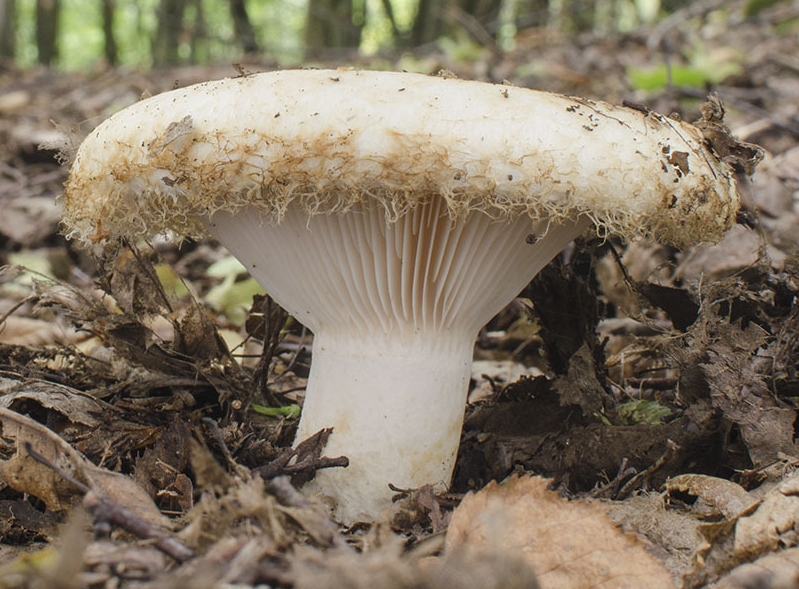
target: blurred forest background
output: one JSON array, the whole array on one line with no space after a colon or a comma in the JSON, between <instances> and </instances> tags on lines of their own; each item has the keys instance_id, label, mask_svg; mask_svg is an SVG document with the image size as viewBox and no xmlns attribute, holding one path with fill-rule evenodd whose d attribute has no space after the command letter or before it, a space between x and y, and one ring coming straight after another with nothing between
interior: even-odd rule
<instances>
[{"instance_id":1,"label":"blurred forest background","mask_svg":"<svg viewBox=\"0 0 799 589\"><path fill-rule=\"evenodd\" d=\"M142 0L0 0L0 61L25 68L41 65L66 70L86 70L102 65L143 67L205 64L236 61L246 54L267 56L277 65L286 66L318 58L350 59L354 55L393 57L409 50L467 53L477 48L501 51L511 50L523 31L547 29L566 34L627 32L655 23L693 7L702 14L731 3L715 0L696 2L685 0ZM748 17L777 2L773 0L747 0L743 13Z\"/></svg>"}]
</instances>

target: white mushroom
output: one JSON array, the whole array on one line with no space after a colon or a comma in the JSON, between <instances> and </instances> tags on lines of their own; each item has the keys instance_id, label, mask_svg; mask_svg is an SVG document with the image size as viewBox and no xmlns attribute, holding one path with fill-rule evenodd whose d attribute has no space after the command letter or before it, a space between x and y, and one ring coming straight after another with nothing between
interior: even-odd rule
<instances>
[{"instance_id":1,"label":"white mushroom","mask_svg":"<svg viewBox=\"0 0 799 589\"><path fill-rule=\"evenodd\" d=\"M121 111L100 125L81 145L66 186L64 221L69 236L90 240L172 231L184 237L211 233L244 263L268 293L315 333L311 372L297 437L300 441L323 427L334 427L325 453L350 457L349 468L320 471L308 487L330 497L342 522L377 518L390 507L390 483L408 489L431 483L442 489L449 484L459 443L475 335L562 248L591 225L599 234L640 235L677 245L718 239L734 220L738 203L731 171L711 150L696 127L655 114L520 88L402 73L309 70L276 72L205 83L155 96Z\"/></svg>"}]
</instances>

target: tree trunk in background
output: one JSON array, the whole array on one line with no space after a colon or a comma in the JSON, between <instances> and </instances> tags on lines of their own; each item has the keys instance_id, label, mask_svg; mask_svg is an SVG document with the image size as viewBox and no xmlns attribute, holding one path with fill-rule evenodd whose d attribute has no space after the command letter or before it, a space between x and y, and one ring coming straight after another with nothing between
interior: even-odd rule
<instances>
[{"instance_id":1,"label":"tree trunk in background","mask_svg":"<svg viewBox=\"0 0 799 589\"><path fill-rule=\"evenodd\" d=\"M7 59L12 61L16 53L15 34L16 9L15 0L0 0L0 61Z\"/></svg>"},{"instance_id":2,"label":"tree trunk in background","mask_svg":"<svg viewBox=\"0 0 799 589\"><path fill-rule=\"evenodd\" d=\"M244 0L229 0L229 7L234 26L235 38L245 54L257 53L259 50L253 26L249 18Z\"/></svg>"},{"instance_id":3,"label":"tree trunk in background","mask_svg":"<svg viewBox=\"0 0 799 589\"><path fill-rule=\"evenodd\" d=\"M102 0L102 25L104 37L104 55L107 65L112 66L118 65L118 48L115 37L113 24L116 5L115 0Z\"/></svg>"},{"instance_id":4,"label":"tree trunk in background","mask_svg":"<svg viewBox=\"0 0 799 589\"><path fill-rule=\"evenodd\" d=\"M210 61L209 36L202 0L188 0L188 4L194 8L194 22L189 30L190 34L190 53L189 60L191 64L202 63L206 63Z\"/></svg>"},{"instance_id":5,"label":"tree trunk in background","mask_svg":"<svg viewBox=\"0 0 799 589\"><path fill-rule=\"evenodd\" d=\"M391 0L381 0L384 12L385 12L391 26L393 38L396 42L400 42L401 32L398 27L395 15L393 6Z\"/></svg>"},{"instance_id":6,"label":"tree trunk in background","mask_svg":"<svg viewBox=\"0 0 799 589\"><path fill-rule=\"evenodd\" d=\"M486 45L492 45L497 32L499 21L499 13L502 6L502 0L420 0L410 36L410 45L419 46L433 42L440 37L456 29L464 29L479 43Z\"/></svg>"},{"instance_id":7,"label":"tree trunk in background","mask_svg":"<svg viewBox=\"0 0 799 589\"><path fill-rule=\"evenodd\" d=\"M596 11L594 0L576 0L564 3L567 8L566 13L566 22L568 31L568 24L571 24L571 31L576 32L590 31L594 28Z\"/></svg>"},{"instance_id":8,"label":"tree trunk in background","mask_svg":"<svg viewBox=\"0 0 799 589\"><path fill-rule=\"evenodd\" d=\"M179 47L183 25L183 18L186 6L185 0L161 0L157 12L158 24L152 44L152 55L154 65L176 64L179 60Z\"/></svg>"},{"instance_id":9,"label":"tree trunk in background","mask_svg":"<svg viewBox=\"0 0 799 589\"><path fill-rule=\"evenodd\" d=\"M38 55L37 59L40 64L50 67L57 57L58 51L57 41L60 0L37 0L36 5L36 43Z\"/></svg>"},{"instance_id":10,"label":"tree trunk in background","mask_svg":"<svg viewBox=\"0 0 799 589\"><path fill-rule=\"evenodd\" d=\"M309 0L305 34L306 56L311 57L319 57L324 55L327 49L356 49L360 46L361 36L361 27L353 23L353 11L352 0Z\"/></svg>"},{"instance_id":11,"label":"tree trunk in background","mask_svg":"<svg viewBox=\"0 0 799 589\"><path fill-rule=\"evenodd\" d=\"M462 10L467 14L475 18L478 23L485 29L495 35L498 24L499 13L502 5L502 0L459 0L457 3Z\"/></svg>"},{"instance_id":12,"label":"tree trunk in background","mask_svg":"<svg viewBox=\"0 0 799 589\"><path fill-rule=\"evenodd\" d=\"M526 28L543 26L547 24L550 11L550 0L519 0L517 7L517 26L520 30Z\"/></svg>"},{"instance_id":13,"label":"tree trunk in background","mask_svg":"<svg viewBox=\"0 0 799 589\"><path fill-rule=\"evenodd\" d=\"M688 6L691 4L692 0L661 0L661 7L666 13L670 14Z\"/></svg>"},{"instance_id":14,"label":"tree trunk in background","mask_svg":"<svg viewBox=\"0 0 799 589\"><path fill-rule=\"evenodd\" d=\"M411 31L410 40L410 46L420 46L434 41L442 35L445 29L445 17L444 13L445 5L445 0L419 0L417 11Z\"/></svg>"}]
</instances>

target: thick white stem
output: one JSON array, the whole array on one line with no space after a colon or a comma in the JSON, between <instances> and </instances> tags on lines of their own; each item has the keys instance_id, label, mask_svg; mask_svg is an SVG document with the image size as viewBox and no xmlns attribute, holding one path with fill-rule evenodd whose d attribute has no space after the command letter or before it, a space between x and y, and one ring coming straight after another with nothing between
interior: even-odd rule
<instances>
[{"instance_id":1,"label":"thick white stem","mask_svg":"<svg viewBox=\"0 0 799 589\"><path fill-rule=\"evenodd\" d=\"M381 336L365 339L346 334L322 332L316 335L308 391L297 436L301 441L323 428L334 427L325 450L327 456L347 455L351 462L347 469L322 469L304 489L329 497L340 522L370 521L389 512L393 493L387 483L403 488L417 488L430 482L439 490L445 490L452 475L462 426L470 372L474 334L456 333L431 334L427 337L393 339Z\"/></svg>"}]
</instances>

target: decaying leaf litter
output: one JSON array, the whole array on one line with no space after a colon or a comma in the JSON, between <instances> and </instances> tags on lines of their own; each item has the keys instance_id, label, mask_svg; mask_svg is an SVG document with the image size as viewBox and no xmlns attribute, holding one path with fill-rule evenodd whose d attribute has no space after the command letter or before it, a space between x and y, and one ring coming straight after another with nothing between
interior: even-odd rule
<instances>
[{"instance_id":1,"label":"decaying leaf litter","mask_svg":"<svg viewBox=\"0 0 799 589\"><path fill-rule=\"evenodd\" d=\"M147 75L108 73L76 80L3 71L2 122L3 260L0 346L3 417L0 578L7 587L74 579L74 586L180 586L183 582L304 587L353 585L523 587L640 586L641 579L663 579L663 586L790 586L795 580L795 484L796 284L794 196L799 176L795 96L799 90L793 37L773 34L785 5L735 28L735 45L752 42L739 71L718 88L734 133L767 149L752 182L741 182L754 229L740 224L720 246L677 252L663 246L596 241L577 244L485 329L478 342L474 402L469 409L452 495L435 497L428 489L398 490L409 505L392 527L371 521L343 533L291 486L327 463L319 440L291 456L292 419L260 414L250 408L301 404L309 334L262 302L243 327L235 301L246 280L234 268L221 280L205 272L210 262L224 264L224 252L204 242L177 248L163 243L104 252L98 261L62 243L52 202L64 176L51 151L36 150L36 144L81 136L69 128L83 120L96 121L142 95L234 72L203 69ZM529 37L510 55L461 66L442 58L423 63L429 72L444 67L464 77L486 77L620 102L630 97L660 112L678 110L689 120L699 115L694 91L667 90L639 96L626 85L623 67L652 60L642 39L573 44ZM665 31L683 44L700 40L710 49L730 48L732 33L700 18ZM156 547L162 537L192 551L182 564ZM133 513L97 513L96 496ZM554 493L521 473L529 471L553 478ZM625 557L642 564L633 570L605 569ZM148 507L131 505L131 479ZM608 554L585 555L604 536ZM527 520L547 518L547 536ZM203 298L214 289L216 306L209 309ZM250 469L272 464L266 479ZM86 494L67 480L70 475L91 490ZM52 118L68 133L53 136ZM532 62L536 74L514 76ZM142 535L140 518L157 529ZM41 454L56 470L30 458ZM630 559L628 549L653 556ZM113 481L101 487L93 475ZM463 492L475 492L458 508Z\"/></svg>"}]
</instances>

